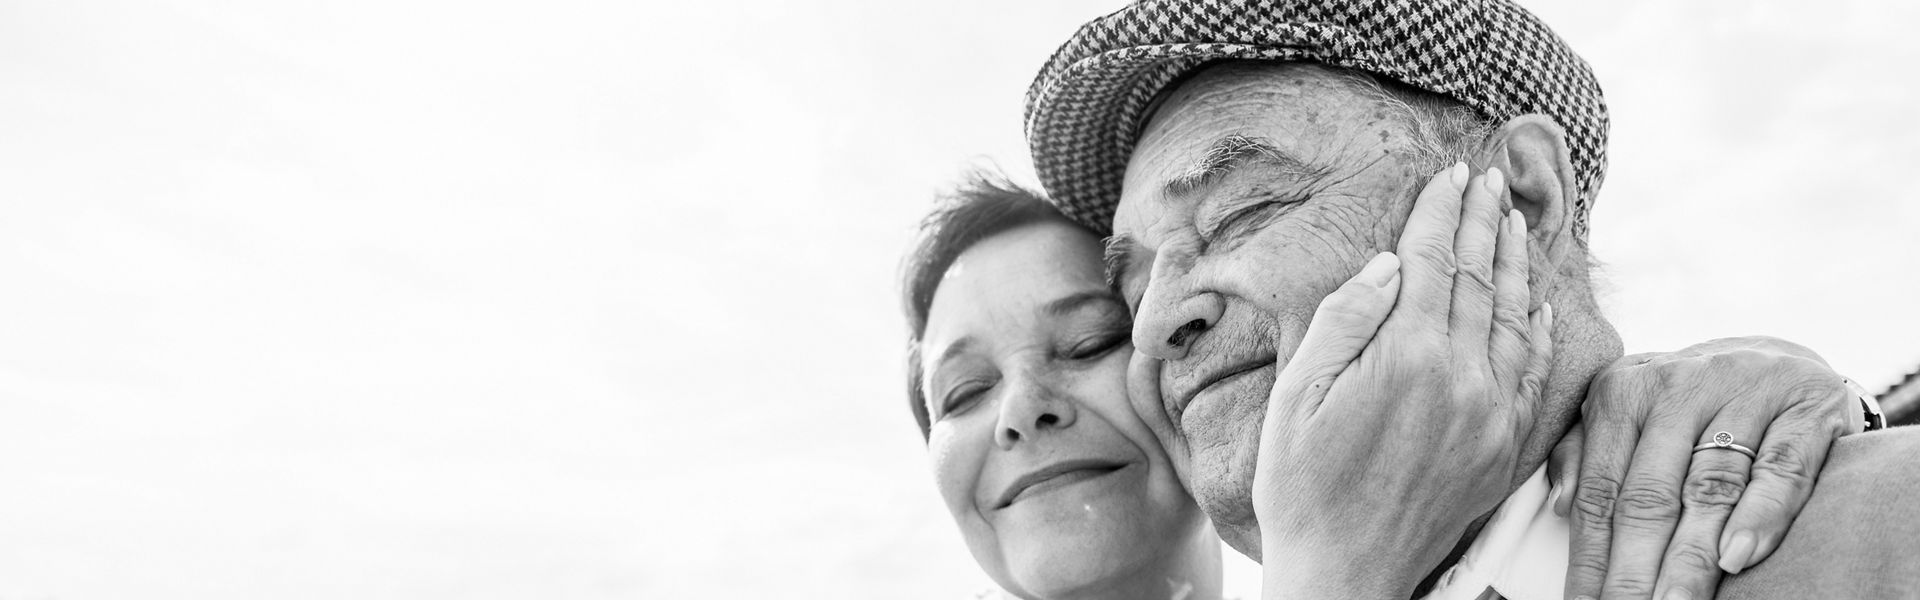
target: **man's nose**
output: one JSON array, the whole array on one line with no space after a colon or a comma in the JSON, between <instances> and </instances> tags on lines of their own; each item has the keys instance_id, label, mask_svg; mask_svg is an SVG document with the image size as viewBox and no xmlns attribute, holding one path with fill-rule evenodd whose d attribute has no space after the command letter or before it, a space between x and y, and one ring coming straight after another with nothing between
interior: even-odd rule
<instances>
[{"instance_id":1,"label":"man's nose","mask_svg":"<svg viewBox=\"0 0 1920 600\"><path fill-rule=\"evenodd\" d=\"M1185 357L1195 338L1217 325L1224 311L1224 299L1217 293L1193 291L1183 273L1167 261L1156 259L1135 318L1133 337L1136 349L1149 356L1163 360L1176 360Z\"/></svg>"},{"instance_id":2,"label":"man's nose","mask_svg":"<svg viewBox=\"0 0 1920 600\"><path fill-rule=\"evenodd\" d=\"M1046 385L1028 383L1009 387L1004 391L1006 395L1001 403L995 431L995 444L1002 450L1011 450L1017 442L1034 440L1039 436L1072 426L1077 418L1077 409L1071 400L1060 395Z\"/></svg>"}]
</instances>

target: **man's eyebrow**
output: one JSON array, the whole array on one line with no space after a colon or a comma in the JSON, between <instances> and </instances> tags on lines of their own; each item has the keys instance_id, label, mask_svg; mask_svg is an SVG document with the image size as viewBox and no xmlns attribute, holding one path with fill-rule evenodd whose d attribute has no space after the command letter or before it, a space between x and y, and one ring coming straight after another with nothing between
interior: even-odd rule
<instances>
[{"instance_id":1,"label":"man's eyebrow","mask_svg":"<svg viewBox=\"0 0 1920 600\"><path fill-rule=\"evenodd\" d=\"M1194 165L1168 180L1163 189L1165 197L1183 196L1212 185L1241 165L1254 162L1273 165L1303 178L1322 176L1328 171L1325 167L1318 167L1282 150L1264 138L1233 134L1220 139L1208 148Z\"/></svg>"},{"instance_id":2,"label":"man's eyebrow","mask_svg":"<svg viewBox=\"0 0 1920 600\"><path fill-rule=\"evenodd\" d=\"M1120 280L1129 266L1133 258L1133 254L1139 246L1131 237L1123 233L1118 233L1103 239L1103 261L1105 265L1105 280L1110 290L1117 295L1121 294L1120 285Z\"/></svg>"},{"instance_id":3,"label":"man's eyebrow","mask_svg":"<svg viewBox=\"0 0 1920 600\"><path fill-rule=\"evenodd\" d=\"M1098 289L1079 292L1053 300L1043 307L1043 311L1050 316L1062 316L1080 309L1089 305L1104 303L1120 303L1115 293L1106 289ZM1124 311L1124 303L1121 307Z\"/></svg>"}]
</instances>

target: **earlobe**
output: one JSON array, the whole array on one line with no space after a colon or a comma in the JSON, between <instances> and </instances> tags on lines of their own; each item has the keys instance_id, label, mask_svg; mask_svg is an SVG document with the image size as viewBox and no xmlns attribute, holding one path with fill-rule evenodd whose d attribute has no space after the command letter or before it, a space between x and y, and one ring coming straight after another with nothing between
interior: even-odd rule
<instances>
[{"instance_id":1,"label":"earlobe","mask_svg":"<svg viewBox=\"0 0 1920 600\"><path fill-rule=\"evenodd\" d=\"M1531 249L1534 302L1536 306L1546 298L1573 241L1571 213L1578 189L1564 130L1550 117L1539 114L1527 114L1508 120L1489 138L1488 150L1490 166L1500 168L1507 174L1512 205L1526 217Z\"/></svg>"}]
</instances>

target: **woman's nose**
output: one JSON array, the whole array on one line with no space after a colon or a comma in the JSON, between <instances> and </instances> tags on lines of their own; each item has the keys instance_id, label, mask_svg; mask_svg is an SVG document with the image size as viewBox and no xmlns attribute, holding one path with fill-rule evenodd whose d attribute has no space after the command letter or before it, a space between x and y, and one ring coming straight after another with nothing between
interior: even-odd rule
<instances>
[{"instance_id":1,"label":"woman's nose","mask_svg":"<svg viewBox=\"0 0 1920 600\"><path fill-rule=\"evenodd\" d=\"M1218 324L1224 310L1224 299L1217 293L1191 291L1182 273L1174 273L1157 261L1135 316L1133 335L1135 348L1148 356L1163 360L1175 360L1184 358L1196 338Z\"/></svg>"},{"instance_id":2,"label":"woman's nose","mask_svg":"<svg viewBox=\"0 0 1920 600\"><path fill-rule=\"evenodd\" d=\"M1042 435L1071 427L1077 419L1077 409L1072 401L1058 394L1047 385L1024 384L1006 390L1007 395L1001 403L995 433L995 443L1002 450L1009 450L1022 441L1030 441Z\"/></svg>"}]
</instances>

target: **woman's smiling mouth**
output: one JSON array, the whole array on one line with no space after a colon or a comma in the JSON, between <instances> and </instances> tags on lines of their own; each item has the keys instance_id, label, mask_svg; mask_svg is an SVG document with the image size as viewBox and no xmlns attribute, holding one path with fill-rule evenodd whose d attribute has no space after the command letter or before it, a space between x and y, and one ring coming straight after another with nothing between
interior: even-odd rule
<instances>
[{"instance_id":1,"label":"woman's smiling mouth","mask_svg":"<svg viewBox=\"0 0 1920 600\"><path fill-rule=\"evenodd\" d=\"M1000 496L995 509L1005 508L1018 501L1077 483L1110 474L1127 467L1130 463L1108 460L1084 459L1059 462L1032 471L1020 477L1006 487Z\"/></svg>"}]
</instances>

